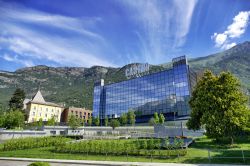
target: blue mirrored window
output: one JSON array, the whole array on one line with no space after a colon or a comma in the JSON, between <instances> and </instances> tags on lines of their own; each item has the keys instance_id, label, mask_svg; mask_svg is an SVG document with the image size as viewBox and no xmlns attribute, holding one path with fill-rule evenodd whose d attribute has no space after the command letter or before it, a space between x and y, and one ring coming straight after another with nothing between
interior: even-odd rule
<instances>
[{"instance_id":1,"label":"blue mirrored window","mask_svg":"<svg viewBox=\"0 0 250 166\"><path fill-rule=\"evenodd\" d=\"M136 122L147 122L152 116L154 112L163 113L168 119L186 116L190 114L190 109L188 103L190 96L191 86L192 86L190 82L195 82L194 80L190 81L190 77L189 68L186 63L186 59L180 59L182 60L173 62L173 68L156 73L150 74L145 76L103 86L97 85L94 88L93 112L93 116L97 117L98 115L103 120L106 116L110 118L117 118L130 110L135 111L136 117ZM193 79L196 77L192 77Z\"/></svg>"}]
</instances>

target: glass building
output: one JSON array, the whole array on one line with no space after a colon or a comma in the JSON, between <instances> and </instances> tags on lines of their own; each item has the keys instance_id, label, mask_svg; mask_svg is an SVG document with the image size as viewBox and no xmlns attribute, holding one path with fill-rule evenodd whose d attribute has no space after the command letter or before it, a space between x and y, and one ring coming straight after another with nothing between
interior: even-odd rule
<instances>
[{"instance_id":1,"label":"glass building","mask_svg":"<svg viewBox=\"0 0 250 166\"><path fill-rule=\"evenodd\" d=\"M148 122L151 117L153 116L154 112L163 113L167 120L176 120L190 116L190 110L188 102L191 94L192 89L196 82L196 74L190 70L185 56L180 56L182 57L174 58L172 61L171 67L162 71L127 80L121 82L104 85L104 80L95 83L94 91L93 108L93 116L101 118L100 119L102 123L105 117L112 118L118 118L124 113L126 113L130 110L135 111L136 117L136 122Z\"/></svg>"}]
</instances>

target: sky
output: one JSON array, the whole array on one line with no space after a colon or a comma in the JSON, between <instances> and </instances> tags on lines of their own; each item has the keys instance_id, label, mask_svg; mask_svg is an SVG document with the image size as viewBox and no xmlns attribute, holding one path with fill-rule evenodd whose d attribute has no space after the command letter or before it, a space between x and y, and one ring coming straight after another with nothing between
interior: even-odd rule
<instances>
[{"instance_id":1,"label":"sky","mask_svg":"<svg viewBox=\"0 0 250 166\"><path fill-rule=\"evenodd\" d=\"M14 71L20 68L38 65L80 67L90 67L96 65L114 67L120 67L130 63L140 62L139 63L159 64L170 62L172 58L185 55L189 58L201 57L228 49L240 43L250 40L250 30L249 26L250 14L250 0L140 0L76 0L72 1L64 0L0 0L0 70L10 71Z\"/></svg>"}]
</instances>

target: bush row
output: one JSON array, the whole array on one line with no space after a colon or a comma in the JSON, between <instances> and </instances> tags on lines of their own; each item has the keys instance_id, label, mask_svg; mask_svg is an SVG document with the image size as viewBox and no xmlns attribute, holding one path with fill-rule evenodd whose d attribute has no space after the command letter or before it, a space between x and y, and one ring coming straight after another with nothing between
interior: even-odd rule
<instances>
[{"instance_id":1,"label":"bush row","mask_svg":"<svg viewBox=\"0 0 250 166\"><path fill-rule=\"evenodd\" d=\"M99 140L83 141L75 143L69 143L61 144L61 146L56 146L55 149L56 152L67 153L76 153L97 154L101 154L105 155L109 154L114 155L166 155L171 156L184 155L187 153L186 149L181 149L180 147L180 143L176 141L174 144L167 144L165 140L164 141L159 139L144 139L142 140Z\"/></svg>"},{"instance_id":2,"label":"bush row","mask_svg":"<svg viewBox=\"0 0 250 166\"><path fill-rule=\"evenodd\" d=\"M6 141L3 145L3 149L4 151L17 150L29 149L34 148L45 147L54 146L58 146L64 143L69 140L70 140L69 138L59 137L29 137L27 138L23 138L13 139Z\"/></svg>"}]
</instances>

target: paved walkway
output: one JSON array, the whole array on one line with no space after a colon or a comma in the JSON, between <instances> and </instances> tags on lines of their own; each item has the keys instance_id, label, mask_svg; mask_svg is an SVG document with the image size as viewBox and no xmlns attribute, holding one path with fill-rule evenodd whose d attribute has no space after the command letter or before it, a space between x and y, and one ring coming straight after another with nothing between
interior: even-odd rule
<instances>
[{"instance_id":1,"label":"paved walkway","mask_svg":"<svg viewBox=\"0 0 250 166\"><path fill-rule=\"evenodd\" d=\"M228 164L227 165L219 164L189 164L169 163L156 163L136 162L121 162L105 161L101 161L81 160L67 160L49 159L45 159L25 158L14 158L4 157L0 157L0 166L26 166L32 162L40 161L47 162L51 163L51 166L80 166L78 165L84 166L88 165L97 166L141 166L212 166L227 166ZM237 166L242 166L240 165L234 165Z\"/></svg>"}]
</instances>

